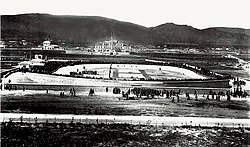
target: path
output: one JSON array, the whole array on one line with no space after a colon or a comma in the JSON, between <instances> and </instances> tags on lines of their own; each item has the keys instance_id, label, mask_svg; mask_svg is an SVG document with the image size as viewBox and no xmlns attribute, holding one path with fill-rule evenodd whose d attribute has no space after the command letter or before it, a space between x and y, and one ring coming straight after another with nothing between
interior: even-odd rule
<instances>
[{"instance_id":1,"label":"path","mask_svg":"<svg viewBox=\"0 0 250 147\"><path fill-rule=\"evenodd\" d=\"M146 70L139 70L142 75L147 79L153 79L144 71Z\"/></svg>"},{"instance_id":2,"label":"path","mask_svg":"<svg viewBox=\"0 0 250 147\"><path fill-rule=\"evenodd\" d=\"M0 113L0 120L1 122L5 121L9 121L9 119L12 119L12 121L20 121L20 117L22 116L23 117L23 121L30 122L35 122L35 118L37 118L37 122L46 122L46 120L51 123L54 122L61 122L68 123L72 121L76 122L89 123L119 123L140 124L156 125L160 126L164 125L165 126L181 126L185 125L198 126L198 125L203 126L209 126L214 127L212 126L229 127L250 127L250 119L240 119L220 118L216 118L194 117L170 117L148 116L130 116L108 115L84 115L62 114L33 114L11 113Z\"/></svg>"}]
</instances>

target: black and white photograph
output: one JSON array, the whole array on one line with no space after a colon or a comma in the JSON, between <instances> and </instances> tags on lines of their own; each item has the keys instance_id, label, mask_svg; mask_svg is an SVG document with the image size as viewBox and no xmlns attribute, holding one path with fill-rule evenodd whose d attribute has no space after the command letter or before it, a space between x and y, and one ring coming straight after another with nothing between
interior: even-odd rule
<instances>
[{"instance_id":1,"label":"black and white photograph","mask_svg":"<svg viewBox=\"0 0 250 147\"><path fill-rule=\"evenodd\" d=\"M0 111L1 147L34 147L58 146L62 147L123 146L135 147L140 146L187 147L191 146L236 147L250 147L250 18L250 2L245 0L98 0L3 0L0 3L0 48L1 64L0 97L1 107Z\"/></svg>"}]
</instances>

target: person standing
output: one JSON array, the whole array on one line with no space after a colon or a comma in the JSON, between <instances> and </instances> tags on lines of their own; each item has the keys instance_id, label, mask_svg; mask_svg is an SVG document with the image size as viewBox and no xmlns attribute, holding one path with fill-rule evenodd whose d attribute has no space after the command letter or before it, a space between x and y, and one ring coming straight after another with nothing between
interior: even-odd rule
<instances>
[{"instance_id":1,"label":"person standing","mask_svg":"<svg viewBox=\"0 0 250 147\"><path fill-rule=\"evenodd\" d=\"M196 89L194 95L195 93L195 101L198 101L198 95Z\"/></svg>"},{"instance_id":2,"label":"person standing","mask_svg":"<svg viewBox=\"0 0 250 147\"><path fill-rule=\"evenodd\" d=\"M207 96L206 100L209 100L209 94L207 94Z\"/></svg>"},{"instance_id":3,"label":"person standing","mask_svg":"<svg viewBox=\"0 0 250 147\"><path fill-rule=\"evenodd\" d=\"M230 91L227 91L226 93L227 97L227 101L230 101L231 99Z\"/></svg>"}]
</instances>

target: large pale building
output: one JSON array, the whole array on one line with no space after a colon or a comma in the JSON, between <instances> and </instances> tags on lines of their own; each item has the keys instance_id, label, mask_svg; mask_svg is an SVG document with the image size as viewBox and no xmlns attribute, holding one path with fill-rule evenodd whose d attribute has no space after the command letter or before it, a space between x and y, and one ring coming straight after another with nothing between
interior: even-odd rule
<instances>
[{"instance_id":1,"label":"large pale building","mask_svg":"<svg viewBox=\"0 0 250 147\"><path fill-rule=\"evenodd\" d=\"M61 48L57 45L53 44L52 45L50 41L44 41L43 44L42 49L45 50L58 50L63 49Z\"/></svg>"},{"instance_id":2,"label":"large pale building","mask_svg":"<svg viewBox=\"0 0 250 147\"><path fill-rule=\"evenodd\" d=\"M94 50L95 54L110 55L116 55L117 53L115 49L115 47L118 42L117 40L113 40L112 36L111 39L112 40L107 41L99 42L95 44Z\"/></svg>"},{"instance_id":3,"label":"large pale building","mask_svg":"<svg viewBox=\"0 0 250 147\"><path fill-rule=\"evenodd\" d=\"M49 41L44 41L43 44L43 48L42 46L43 50L52 50L53 48L53 46L51 46L51 42Z\"/></svg>"},{"instance_id":4,"label":"large pale building","mask_svg":"<svg viewBox=\"0 0 250 147\"><path fill-rule=\"evenodd\" d=\"M111 36L111 39L107 41L104 41L96 43L94 49L94 54L107 55L116 55L118 54L117 51L121 52L126 51L131 49L131 46L125 45L124 43L120 42L119 41L114 39Z\"/></svg>"}]
</instances>

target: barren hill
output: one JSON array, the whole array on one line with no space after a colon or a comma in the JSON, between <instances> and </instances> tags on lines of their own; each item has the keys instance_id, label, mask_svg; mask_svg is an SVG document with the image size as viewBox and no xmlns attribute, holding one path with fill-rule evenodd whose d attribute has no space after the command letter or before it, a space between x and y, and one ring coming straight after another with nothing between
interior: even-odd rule
<instances>
[{"instance_id":1,"label":"barren hill","mask_svg":"<svg viewBox=\"0 0 250 147\"><path fill-rule=\"evenodd\" d=\"M64 42L74 44L82 45L94 43L94 42L108 39L112 34L115 39L124 41L128 43L147 45L152 45L168 43L193 43L203 45L225 45L229 46L231 45L250 46L250 29L234 28L222 28L224 27L202 29L202 30L185 25L177 25L173 23L168 23L149 28L135 24L97 16L74 16L42 14L22 14L18 15L1 15L1 39L6 40L23 40L21 39L40 42L47 38L49 38L56 42Z\"/></svg>"}]
</instances>

